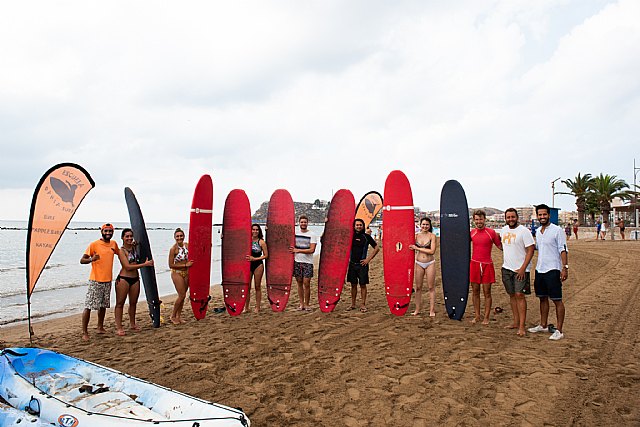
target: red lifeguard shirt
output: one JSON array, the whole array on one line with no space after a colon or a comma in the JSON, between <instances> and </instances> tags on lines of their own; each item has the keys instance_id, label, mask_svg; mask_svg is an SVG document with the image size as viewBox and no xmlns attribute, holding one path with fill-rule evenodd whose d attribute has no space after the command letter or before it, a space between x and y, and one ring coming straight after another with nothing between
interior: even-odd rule
<instances>
[{"instance_id":1,"label":"red lifeguard shirt","mask_svg":"<svg viewBox=\"0 0 640 427\"><path fill-rule=\"evenodd\" d=\"M496 232L492 229L485 227L481 229L473 229L471 232L472 248L473 248L471 260L483 263L492 263L491 253L493 243L498 247L501 247L501 241Z\"/></svg>"}]
</instances>

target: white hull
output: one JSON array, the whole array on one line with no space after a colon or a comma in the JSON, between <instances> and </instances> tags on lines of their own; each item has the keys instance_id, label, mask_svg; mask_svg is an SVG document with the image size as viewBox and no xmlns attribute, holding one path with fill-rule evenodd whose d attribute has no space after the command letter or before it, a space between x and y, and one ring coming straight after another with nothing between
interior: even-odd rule
<instances>
[{"instance_id":1,"label":"white hull","mask_svg":"<svg viewBox=\"0 0 640 427\"><path fill-rule=\"evenodd\" d=\"M20 409L31 408L32 412L38 413L41 419L61 427L80 427L84 426L99 427L164 425L174 427L245 427L250 425L248 418L242 411L196 398L122 373L102 366L44 349L30 348L4 349L0 358L0 395L14 407Z\"/></svg>"}]
</instances>

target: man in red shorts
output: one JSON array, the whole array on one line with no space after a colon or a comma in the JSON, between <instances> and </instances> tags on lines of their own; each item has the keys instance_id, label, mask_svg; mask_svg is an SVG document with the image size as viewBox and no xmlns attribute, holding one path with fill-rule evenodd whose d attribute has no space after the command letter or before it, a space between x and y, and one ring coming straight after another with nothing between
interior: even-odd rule
<instances>
[{"instance_id":1,"label":"man in red shorts","mask_svg":"<svg viewBox=\"0 0 640 427\"><path fill-rule=\"evenodd\" d=\"M473 295L472 299L474 308L475 316L470 322L474 324L480 321L480 287L481 283L485 300L484 315L482 321L482 325L488 325L490 313L492 306L491 284L495 283L495 272L493 262L491 256L492 247L494 244L501 250L501 241L494 230L485 227L486 217L486 213L482 210L474 210L473 217L476 228L471 231L472 251L472 255L470 265L470 279Z\"/></svg>"}]
</instances>

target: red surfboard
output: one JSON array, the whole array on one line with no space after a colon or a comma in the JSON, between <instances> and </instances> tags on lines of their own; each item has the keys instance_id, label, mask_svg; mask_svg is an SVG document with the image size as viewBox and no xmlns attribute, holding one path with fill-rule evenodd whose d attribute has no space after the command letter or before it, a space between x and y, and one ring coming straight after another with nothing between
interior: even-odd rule
<instances>
[{"instance_id":1,"label":"red surfboard","mask_svg":"<svg viewBox=\"0 0 640 427\"><path fill-rule=\"evenodd\" d=\"M197 184L195 189L191 207L188 239L189 259L193 261L193 265L188 269L190 300L195 319L199 320L205 318L210 296L210 279L211 265L213 186L211 176L203 175Z\"/></svg>"},{"instance_id":2,"label":"red surfboard","mask_svg":"<svg viewBox=\"0 0 640 427\"><path fill-rule=\"evenodd\" d=\"M224 301L228 312L231 316L241 315L245 305L250 283L250 263L245 257L251 253L251 218L250 205L246 193L242 190L237 189L231 191L227 197L224 208L222 232L222 281Z\"/></svg>"},{"instance_id":3,"label":"red surfboard","mask_svg":"<svg viewBox=\"0 0 640 427\"><path fill-rule=\"evenodd\" d=\"M278 189L272 195L269 203L266 230L266 240L268 244L269 256L266 260L266 273L267 297L273 311L280 312L286 308L290 294L293 270L294 254L289 251L290 247L295 246L295 211L293 201L289 191L282 189Z\"/></svg>"},{"instance_id":4,"label":"red surfboard","mask_svg":"<svg viewBox=\"0 0 640 427\"><path fill-rule=\"evenodd\" d=\"M415 256L414 251L410 250L409 246L415 243L414 211L412 195L410 184L407 178L403 172L396 170L389 174L385 183L383 215L383 243L385 291L391 313L398 316L404 315L410 304L413 281Z\"/></svg>"},{"instance_id":5,"label":"red surfboard","mask_svg":"<svg viewBox=\"0 0 640 427\"><path fill-rule=\"evenodd\" d=\"M320 310L325 313L333 311L340 298L348 267L351 246L354 232L355 202L353 195L349 190L342 189L337 191L332 199L327 216L322 241L318 278L318 298Z\"/></svg>"}]
</instances>

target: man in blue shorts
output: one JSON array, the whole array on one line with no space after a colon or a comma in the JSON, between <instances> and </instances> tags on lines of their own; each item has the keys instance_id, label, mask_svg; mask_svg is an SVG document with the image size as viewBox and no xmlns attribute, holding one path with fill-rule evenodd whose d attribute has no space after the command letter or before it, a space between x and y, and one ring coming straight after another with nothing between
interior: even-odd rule
<instances>
[{"instance_id":1,"label":"man in blue shorts","mask_svg":"<svg viewBox=\"0 0 640 427\"><path fill-rule=\"evenodd\" d=\"M295 247L290 247L290 252L294 254L294 270L293 274L297 282L299 299L300 303L298 309L300 311L313 311L309 305L310 297L310 282L313 275L313 267L314 253L318 242L318 238L312 231L308 229L308 218L304 215L299 216L299 227L296 228L295 235Z\"/></svg>"},{"instance_id":2,"label":"man in blue shorts","mask_svg":"<svg viewBox=\"0 0 640 427\"><path fill-rule=\"evenodd\" d=\"M541 319L539 324L533 328L529 328L529 332L535 333L540 332L549 332L548 324L549 300L553 301L556 309L557 323L557 328L550 337L551 340L559 340L564 337L563 326L565 315L565 308L562 298L562 284L568 277L568 254L565 235L560 227L550 222L550 209L546 204L536 205L536 214L541 225L537 230L536 248L538 252L534 284L536 296L539 298Z\"/></svg>"},{"instance_id":3,"label":"man in blue shorts","mask_svg":"<svg viewBox=\"0 0 640 427\"><path fill-rule=\"evenodd\" d=\"M353 310L356 308L357 290L358 284L360 285L361 295L361 312L366 312L367 285L369 282L369 264L379 251L377 244L370 234L365 231L365 222L361 219L354 219L354 232L351 249L347 276L347 280L351 285L351 305L347 310ZM373 248L372 254L367 255L369 245Z\"/></svg>"}]
</instances>

